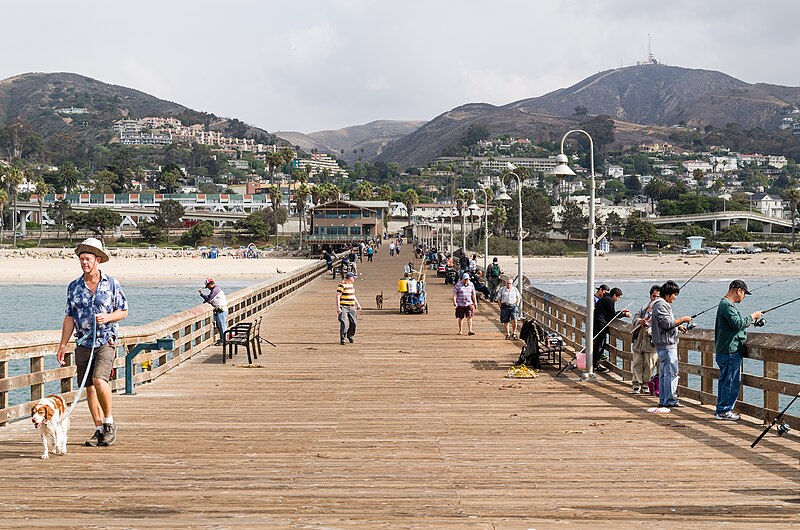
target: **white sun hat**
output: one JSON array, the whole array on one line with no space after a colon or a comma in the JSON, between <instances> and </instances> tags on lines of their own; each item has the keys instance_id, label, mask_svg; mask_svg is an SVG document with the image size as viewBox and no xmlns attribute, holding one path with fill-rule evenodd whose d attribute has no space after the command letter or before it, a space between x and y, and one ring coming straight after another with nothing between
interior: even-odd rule
<instances>
[{"instance_id":1,"label":"white sun hat","mask_svg":"<svg viewBox=\"0 0 800 530\"><path fill-rule=\"evenodd\" d=\"M91 237L86 239L77 246L74 253L79 256L83 253L89 253L93 254L99 258L99 262L102 263L109 261L109 255L104 251L102 241Z\"/></svg>"}]
</instances>

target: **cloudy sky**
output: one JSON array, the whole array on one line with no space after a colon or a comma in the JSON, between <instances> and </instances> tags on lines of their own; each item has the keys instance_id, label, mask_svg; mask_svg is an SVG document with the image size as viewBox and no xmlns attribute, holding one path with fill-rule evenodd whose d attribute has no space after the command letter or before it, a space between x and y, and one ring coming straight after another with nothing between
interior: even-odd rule
<instances>
[{"instance_id":1,"label":"cloudy sky","mask_svg":"<svg viewBox=\"0 0 800 530\"><path fill-rule=\"evenodd\" d=\"M795 68L800 35L795 26L800 14L800 1L774 0L767 6L752 0L671 0L665 3L642 0L281 0L138 0L126 2L75 0L4 0L2 14L0 78L32 71L66 71L133 88L197 109L239 119L271 131L292 130L304 132L345 127L378 119L427 120L466 102L504 104L574 84L595 72L631 64L646 57L649 33L655 58L670 65L718 70L746 81L800 86L800 69Z\"/></svg>"}]
</instances>

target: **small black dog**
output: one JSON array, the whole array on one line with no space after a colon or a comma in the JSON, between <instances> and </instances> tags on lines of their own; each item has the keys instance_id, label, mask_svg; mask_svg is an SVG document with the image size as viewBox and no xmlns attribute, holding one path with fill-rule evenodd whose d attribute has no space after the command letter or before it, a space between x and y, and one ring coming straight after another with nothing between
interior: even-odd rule
<instances>
[{"instance_id":1,"label":"small black dog","mask_svg":"<svg viewBox=\"0 0 800 530\"><path fill-rule=\"evenodd\" d=\"M382 309L383 303L383 291L381 291L380 294L376 295L376 299L377 309Z\"/></svg>"}]
</instances>

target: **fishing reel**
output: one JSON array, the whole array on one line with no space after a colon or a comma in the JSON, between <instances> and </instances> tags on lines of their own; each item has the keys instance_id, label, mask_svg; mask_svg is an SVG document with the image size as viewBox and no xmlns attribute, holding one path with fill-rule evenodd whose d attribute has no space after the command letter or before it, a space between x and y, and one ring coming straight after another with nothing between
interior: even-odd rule
<instances>
[{"instance_id":1,"label":"fishing reel","mask_svg":"<svg viewBox=\"0 0 800 530\"><path fill-rule=\"evenodd\" d=\"M787 433L791 431L791 427L784 421L779 424L776 427L777 432L778 436L782 436Z\"/></svg>"},{"instance_id":2,"label":"fishing reel","mask_svg":"<svg viewBox=\"0 0 800 530\"><path fill-rule=\"evenodd\" d=\"M698 325L693 321L686 326L687 331L696 328Z\"/></svg>"},{"instance_id":3,"label":"fishing reel","mask_svg":"<svg viewBox=\"0 0 800 530\"><path fill-rule=\"evenodd\" d=\"M753 321L753 326L756 327L763 327L766 325L766 321L763 317Z\"/></svg>"}]
</instances>

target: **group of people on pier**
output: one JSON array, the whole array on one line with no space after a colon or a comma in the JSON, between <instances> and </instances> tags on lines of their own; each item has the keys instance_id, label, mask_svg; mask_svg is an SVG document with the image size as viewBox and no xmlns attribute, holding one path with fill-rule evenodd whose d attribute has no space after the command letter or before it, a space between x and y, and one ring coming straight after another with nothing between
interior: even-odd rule
<instances>
[{"instance_id":1,"label":"group of people on pier","mask_svg":"<svg viewBox=\"0 0 800 530\"><path fill-rule=\"evenodd\" d=\"M681 333L686 333L693 316L674 317L672 307L681 292L676 282L670 280L661 285L652 285L649 291L649 300L632 316L632 393L638 394L643 392L656 367L658 385L651 385L651 394L655 386L659 399L658 406L648 410L655 413L668 413L674 408L683 406L677 396L679 370L678 357L678 345ZM715 360L720 371L715 419L734 421L741 419L734 411L740 388L742 357L744 353L748 326L763 316L761 310L743 317L735 306L751 294L744 280L737 279L730 283L727 292L721 299L717 308L715 324ZM607 344L607 327L614 319L631 317L631 313L625 309L617 312L615 305L623 295L620 288L609 289L604 283L597 290L595 296L594 328L596 333L594 340L594 370L598 372L609 371L601 362L609 357L602 354Z\"/></svg>"}]
</instances>

